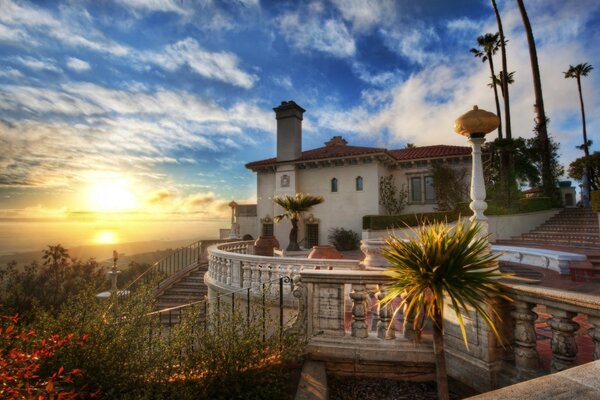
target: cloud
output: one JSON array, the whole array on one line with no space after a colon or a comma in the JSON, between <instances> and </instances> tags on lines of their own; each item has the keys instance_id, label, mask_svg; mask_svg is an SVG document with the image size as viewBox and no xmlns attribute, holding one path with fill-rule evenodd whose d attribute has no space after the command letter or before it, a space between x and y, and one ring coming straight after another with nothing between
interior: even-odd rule
<instances>
[{"instance_id":1,"label":"cloud","mask_svg":"<svg viewBox=\"0 0 600 400\"><path fill-rule=\"evenodd\" d=\"M388 23L395 19L396 11L396 2L389 0L332 0L333 5L337 8L343 18L347 21L351 22L354 30L362 31L384 23Z\"/></svg>"},{"instance_id":2,"label":"cloud","mask_svg":"<svg viewBox=\"0 0 600 400\"><path fill-rule=\"evenodd\" d=\"M30 41L30 37L50 37L70 46L79 47L123 57L130 52L128 48L119 44L108 38L101 32L92 26L91 16L84 10L74 7L59 7L60 18L57 18L50 13L39 8L35 8L24 3L18 3L11 0L2 0L1 4L0 23L3 28L0 27L0 38L6 28L16 30L16 34L12 36L12 41L17 41L24 46L38 45L35 39Z\"/></svg>"},{"instance_id":3,"label":"cloud","mask_svg":"<svg viewBox=\"0 0 600 400\"><path fill-rule=\"evenodd\" d=\"M181 194L172 189L159 189L153 193L146 199L145 203L147 210L153 213L182 214L188 215L191 214L200 214L204 216L217 217L226 217L228 214L228 201L220 198L213 192L197 192L189 194Z\"/></svg>"},{"instance_id":4,"label":"cloud","mask_svg":"<svg viewBox=\"0 0 600 400\"><path fill-rule=\"evenodd\" d=\"M176 196L176 194L172 192L165 189L161 189L161 190L156 191L150 195L146 201L148 203L152 205L159 204L163 204L165 203Z\"/></svg>"},{"instance_id":5,"label":"cloud","mask_svg":"<svg viewBox=\"0 0 600 400\"><path fill-rule=\"evenodd\" d=\"M24 77L23 73L17 69L16 69L9 67L4 68L6 69L0 70L0 77L4 77L14 79L19 79Z\"/></svg>"},{"instance_id":6,"label":"cloud","mask_svg":"<svg viewBox=\"0 0 600 400\"><path fill-rule=\"evenodd\" d=\"M72 57L69 57L67 61L67 67L77 72L87 71L91 68L89 63L80 59Z\"/></svg>"},{"instance_id":7,"label":"cloud","mask_svg":"<svg viewBox=\"0 0 600 400\"><path fill-rule=\"evenodd\" d=\"M408 61L422 65L432 62L438 62L445 57L440 53L432 51L428 49L432 44L440 40L438 35L432 26L427 26L423 23L415 23L415 26L407 26L400 29L395 27L389 28L383 28L378 31L383 39L385 45L391 50L404 57Z\"/></svg>"},{"instance_id":8,"label":"cloud","mask_svg":"<svg viewBox=\"0 0 600 400\"><path fill-rule=\"evenodd\" d=\"M204 77L217 80L248 89L251 88L258 79L257 75L249 74L238 67L239 59L232 53L223 51L221 52L210 52L202 49L196 40L191 38L187 38L170 45L166 46L164 50L160 52L144 52L139 55L141 60L155 64L168 71L174 71L184 66L188 67L194 72Z\"/></svg>"},{"instance_id":9,"label":"cloud","mask_svg":"<svg viewBox=\"0 0 600 400\"><path fill-rule=\"evenodd\" d=\"M301 20L300 13L288 13L281 16L278 20L280 31L284 36L287 42L297 49L304 52L311 50L316 50L340 58L353 57L356 51L356 46L355 41L343 22L333 19L322 19L318 16L314 15L303 16Z\"/></svg>"},{"instance_id":10,"label":"cloud","mask_svg":"<svg viewBox=\"0 0 600 400\"><path fill-rule=\"evenodd\" d=\"M371 72L367 67L367 66L359 62L354 62L352 65L353 72L356 74L359 79L374 86L387 87L398 82L404 74L401 70L390 71L376 72Z\"/></svg>"},{"instance_id":11,"label":"cloud","mask_svg":"<svg viewBox=\"0 0 600 400\"><path fill-rule=\"evenodd\" d=\"M153 12L171 12L183 15L188 15L191 11L179 5L176 1L172 0L118 0L118 2L125 6L133 9L146 11Z\"/></svg>"},{"instance_id":12,"label":"cloud","mask_svg":"<svg viewBox=\"0 0 600 400\"><path fill-rule=\"evenodd\" d=\"M44 59L38 59L33 57L27 56L23 57L21 56L17 56L13 60L31 69L39 71L43 71L43 70L55 72L61 72L62 70L55 65L55 60L53 60L48 58Z\"/></svg>"}]
</instances>

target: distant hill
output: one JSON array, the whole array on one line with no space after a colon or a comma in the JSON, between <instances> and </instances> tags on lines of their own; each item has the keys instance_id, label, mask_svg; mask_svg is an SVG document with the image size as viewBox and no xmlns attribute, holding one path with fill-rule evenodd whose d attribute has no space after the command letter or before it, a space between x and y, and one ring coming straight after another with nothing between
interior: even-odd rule
<instances>
[{"instance_id":1,"label":"distant hill","mask_svg":"<svg viewBox=\"0 0 600 400\"><path fill-rule=\"evenodd\" d=\"M112 253L115 249L119 254L118 266L122 269L126 268L131 261L152 264L170 253L173 250L188 245L200 239L187 239L189 240L166 241L154 241L96 245L82 246L73 247L68 249L70 256L81 260L87 260L94 257L100 263L107 266L112 265ZM38 251L33 251L0 256L0 266L4 266L11 261L16 261L19 266L29 264L34 261L42 262L43 248Z\"/></svg>"}]
</instances>

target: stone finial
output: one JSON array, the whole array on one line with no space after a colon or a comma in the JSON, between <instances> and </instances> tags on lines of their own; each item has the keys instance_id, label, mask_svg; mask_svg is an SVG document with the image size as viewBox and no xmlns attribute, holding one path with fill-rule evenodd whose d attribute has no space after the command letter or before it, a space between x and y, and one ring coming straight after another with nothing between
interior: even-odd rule
<instances>
[{"instance_id":1,"label":"stone finial","mask_svg":"<svg viewBox=\"0 0 600 400\"><path fill-rule=\"evenodd\" d=\"M457 118L454 123L454 131L459 134L470 138L472 135L483 136L488 133L489 133L498 128L500 121L499 117L493 113L485 110L479 109L477 105L475 105L472 110L465 113Z\"/></svg>"},{"instance_id":2,"label":"stone finial","mask_svg":"<svg viewBox=\"0 0 600 400\"><path fill-rule=\"evenodd\" d=\"M347 145L348 142L341 136L334 136L328 141L324 143L326 146L327 147L339 146L343 146Z\"/></svg>"}]
</instances>

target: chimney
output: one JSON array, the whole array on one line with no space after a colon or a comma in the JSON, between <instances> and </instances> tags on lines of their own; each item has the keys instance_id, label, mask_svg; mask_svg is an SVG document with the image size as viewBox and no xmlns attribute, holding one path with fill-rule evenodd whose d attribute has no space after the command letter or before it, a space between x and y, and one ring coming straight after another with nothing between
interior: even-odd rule
<instances>
[{"instance_id":1,"label":"chimney","mask_svg":"<svg viewBox=\"0 0 600 400\"><path fill-rule=\"evenodd\" d=\"M293 101L283 101L280 106L273 109L276 113L277 127L277 161L289 161L297 159L301 156L302 148L302 121L305 110L299 106Z\"/></svg>"}]
</instances>

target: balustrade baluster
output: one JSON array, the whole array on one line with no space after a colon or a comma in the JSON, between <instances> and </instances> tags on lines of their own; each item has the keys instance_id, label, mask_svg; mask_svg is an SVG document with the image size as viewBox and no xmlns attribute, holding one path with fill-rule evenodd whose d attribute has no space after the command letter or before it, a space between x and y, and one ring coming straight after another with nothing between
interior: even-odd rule
<instances>
[{"instance_id":1,"label":"balustrade baluster","mask_svg":"<svg viewBox=\"0 0 600 400\"><path fill-rule=\"evenodd\" d=\"M225 270L225 282L227 285L231 285L232 283L232 274L233 264L233 260L229 259L226 259Z\"/></svg>"},{"instance_id":2,"label":"balustrade baluster","mask_svg":"<svg viewBox=\"0 0 600 400\"><path fill-rule=\"evenodd\" d=\"M393 312L390 302L383 305L380 302L378 305L378 312L379 320L377 324L377 332L378 338L388 340L395 339L395 328L392 322ZM379 301L383 300L387 296L387 292L384 285L378 285L379 291L376 296Z\"/></svg>"},{"instance_id":3,"label":"balustrade baluster","mask_svg":"<svg viewBox=\"0 0 600 400\"><path fill-rule=\"evenodd\" d=\"M260 266L256 263L252 263L251 268L252 273L251 276L251 284L255 292L259 292L260 290L260 270L259 272Z\"/></svg>"},{"instance_id":4,"label":"balustrade baluster","mask_svg":"<svg viewBox=\"0 0 600 400\"><path fill-rule=\"evenodd\" d=\"M531 310L535 307L535 304L525 302L515 301L515 309L511 313L515 321L514 335L515 347L514 351L515 357L515 365L519 371L528 372L539 370L540 366L540 358L536 348L536 342L535 321L539 316Z\"/></svg>"},{"instance_id":5,"label":"balustrade baluster","mask_svg":"<svg viewBox=\"0 0 600 400\"><path fill-rule=\"evenodd\" d=\"M251 283L251 272L250 263L246 261L242 261L242 287L250 287Z\"/></svg>"},{"instance_id":6,"label":"balustrade baluster","mask_svg":"<svg viewBox=\"0 0 600 400\"><path fill-rule=\"evenodd\" d=\"M575 366L575 361L578 350L574 334L579 328L579 324L571 320L578 314L573 312L547 307L548 312L553 317L546 322L552 329L552 335L551 344L553 356L551 363L551 372L558 372L569 368Z\"/></svg>"},{"instance_id":7,"label":"balustrade baluster","mask_svg":"<svg viewBox=\"0 0 600 400\"><path fill-rule=\"evenodd\" d=\"M368 337L368 327L366 322L367 312L367 304L366 300L368 296L365 284L353 284L350 296L353 302L352 313L351 336L359 338L364 338Z\"/></svg>"},{"instance_id":8,"label":"balustrade baluster","mask_svg":"<svg viewBox=\"0 0 600 400\"><path fill-rule=\"evenodd\" d=\"M588 331L589 336L592 338L594 344L593 359L596 360L600 360L600 317L594 317L588 316L588 320L592 327Z\"/></svg>"}]
</instances>

